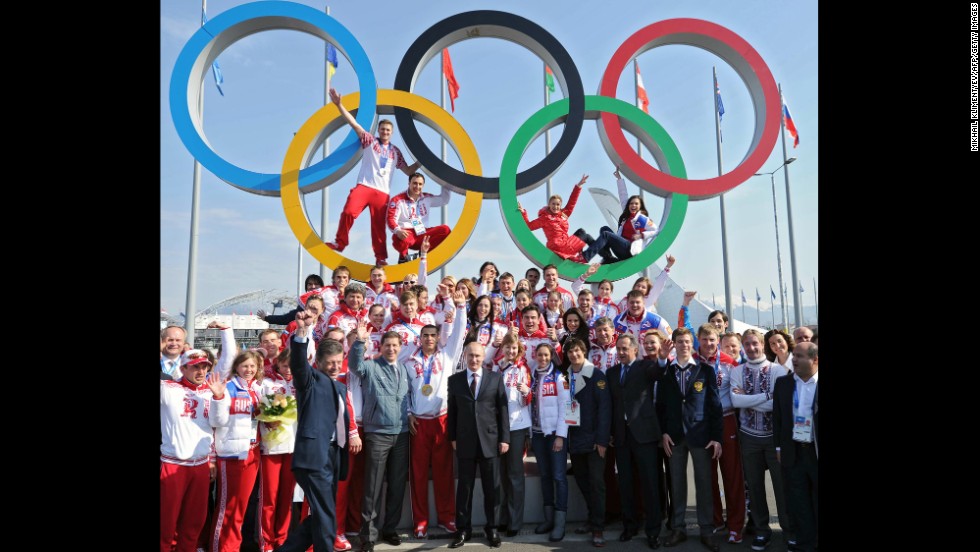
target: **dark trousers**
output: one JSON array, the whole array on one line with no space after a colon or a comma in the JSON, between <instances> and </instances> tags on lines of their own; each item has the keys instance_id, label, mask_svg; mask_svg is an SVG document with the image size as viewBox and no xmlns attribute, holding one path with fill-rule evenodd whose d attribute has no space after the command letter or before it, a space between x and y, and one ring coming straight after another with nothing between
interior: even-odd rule
<instances>
[{"instance_id":1,"label":"dark trousers","mask_svg":"<svg viewBox=\"0 0 980 552\"><path fill-rule=\"evenodd\" d=\"M818 472L816 452L812 444L802 444L796 443L796 460L793 466L786 466L788 497L796 524L797 543L800 550L811 552L815 549L817 536L818 519L817 515L818 507Z\"/></svg>"},{"instance_id":2,"label":"dark trousers","mask_svg":"<svg viewBox=\"0 0 980 552\"><path fill-rule=\"evenodd\" d=\"M530 429L526 428L518 430L511 430L511 445L508 451L500 457L501 482L498 506L497 523L502 526L506 525L508 530L521 530L523 523L525 485L524 462L524 453Z\"/></svg>"},{"instance_id":3,"label":"dark trousers","mask_svg":"<svg viewBox=\"0 0 980 552\"><path fill-rule=\"evenodd\" d=\"M335 511L337 472L340 466L339 452L345 452L337 446L331 446L326 467L319 470L310 470L299 468L293 468L296 480L302 489L310 507L310 515L299 525L299 529L290 533L283 545L276 552L305 552L312 544L314 552L332 552L336 533L336 515Z\"/></svg>"},{"instance_id":4,"label":"dark trousers","mask_svg":"<svg viewBox=\"0 0 980 552\"><path fill-rule=\"evenodd\" d=\"M739 431L740 447L742 458L742 464L753 510L753 523L757 535L771 535L772 531L769 525L770 513L766 492L765 477L766 469L769 473L776 502L776 509L780 526L784 534L792 536L795 532L788 515L784 486L783 471L776 459L776 452L772 437L757 437Z\"/></svg>"},{"instance_id":5,"label":"dark trousers","mask_svg":"<svg viewBox=\"0 0 980 552\"><path fill-rule=\"evenodd\" d=\"M697 520L701 536L711 536L713 529L713 504L711 486L711 452L700 446L689 446L686 438L681 440L671 448L670 464L673 508L673 527L677 530L685 531L686 524L685 517L687 507L688 489L688 478L687 474L688 456L690 455L694 468L694 476Z\"/></svg>"},{"instance_id":6,"label":"dark trousers","mask_svg":"<svg viewBox=\"0 0 980 552\"><path fill-rule=\"evenodd\" d=\"M599 456L597 449L587 453L571 454L572 468L576 482L586 501L588 512L588 521L593 531L604 531L606 490L604 475L605 458Z\"/></svg>"},{"instance_id":7,"label":"dark trousers","mask_svg":"<svg viewBox=\"0 0 980 552\"><path fill-rule=\"evenodd\" d=\"M495 515L497 503L497 493L496 488L499 477L498 456L486 458L478 450L475 458L458 458L458 480L456 492L456 523L458 531L472 532L472 522L471 518L473 494L477 467L479 467L482 488L484 496L484 510L486 517L485 531L495 528L497 524Z\"/></svg>"},{"instance_id":8,"label":"dark trousers","mask_svg":"<svg viewBox=\"0 0 980 552\"><path fill-rule=\"evenodd\" d=\"M388 485L385 495L385 516L381 531L385 534L395 533L402 511L402 504L405 494L409 464L409 433L407 431L398 434L364 433L365 472L364 487L364 497L362 505L362 523L359 536L362 542L376 543L378 536L378 531L376 521L380 507L382 485L386 477Z\"/></svg>"},{"instance_id":9,"label":"dark trousers","mask_svg":"<svg viewBox=\"0 0 980 552\"><path fill-rule=\"evenodd\" d=\"M660 460L657 442L639 444L628 427L626 427L626 443L617 443L616 452L616 460L622 509L624 529L636 530L637 526L635 505L633 499L633 491L635 483L633 479L633 468L634 464L638 467L643 491L643 501L648 510L645 522L645 530L648 537L655 537L659 535L662 522L662 515L657 484L657 470L656 465Z\"/></svg>"},{"instance_id":10,"label":"dark trousers","mask_svg":"<svg viewBox=\"0 0 980 552\"><path fill-rule=\"evenodd\" d=\"M606 241L606 250L599 253L606 256L610 253L614 254L618 260L626 260L633 256L630 250L631 246L631 242L620 235L607 226L603 226L600 230L600 237Z\"/></svg>"}]
</instances>

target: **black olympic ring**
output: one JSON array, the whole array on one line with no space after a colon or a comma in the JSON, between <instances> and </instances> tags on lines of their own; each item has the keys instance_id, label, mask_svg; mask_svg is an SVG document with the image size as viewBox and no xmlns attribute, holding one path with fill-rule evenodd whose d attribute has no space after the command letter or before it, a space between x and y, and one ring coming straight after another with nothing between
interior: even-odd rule
<instances>
[{"instance_id":1,"label":"black olympic ring","mask_svg":"<svg viewBox=\"0 0 980 552\"><path fill-rule=\"evenodd\" d=\"M570 154L581 132L585 117L585 93L579 72L570 55L558 40L546 30L532 21L510 13L490 10L478 10L457 14L438 22L421 34L408 49L396 73L393 89L412 92L422 67L445 47L469 38L488 37L505 39L525 47L535 53L551 68L562 91L569 100L569 111L561 137L551 152L535 165L517 174L516 188L518 194L532 190L544 182L558 170ZM459 171L444 162L425 145L417 129L410 110L396 106L394 111L400 134L406 146L426 170L441 184L459 193L470 191L483 193L487 199L499 199L499 177L476 176Z\"/></svg>"}]
</instances>

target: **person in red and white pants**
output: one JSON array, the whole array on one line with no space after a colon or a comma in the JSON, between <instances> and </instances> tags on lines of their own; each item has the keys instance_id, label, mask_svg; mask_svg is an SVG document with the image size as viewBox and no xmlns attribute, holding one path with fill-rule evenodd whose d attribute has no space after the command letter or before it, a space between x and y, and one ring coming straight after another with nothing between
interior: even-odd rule
<instances>
[{"instance_id":1,"label":"person in red and white pants","mask_svg":"<svg viewBox=\"0 0 980 552\"><path fill-rule=\"evenodd\" d=\"M448 437L447 415L448 411L448 380L462 355L465 332L466 314L461 294L457 293L455 316L452 325L442 324L442 333L448 333L446 348L438 347L440 329L428 324L421 329L421 347L416 347L404 364L408 372L409 390L408 419L411 436L410 490L415 538L426 538L429 521L428 485L430 466L431 470L439 526L451 533L455 533L456 504L453 483L453 450ZM445 303L450 301L446 287L440 285Z\"/></svg>"},{"instance_id":2,"label":"person in red and white pants","mask_svg":"<svg viewBox=\"0 0 980 552\"><path fill-rule=\"evenodd\" d=\"M387 226L393 233L392 241L394 248L399 255L398 263L408 262L408 249L420 250L422 240L429 237L429 248L436 248L450 233L450 228L446 225L428 227L428 216L433 208L447 205L450 197L450 189L444 186L439 196L422 192L425 181L425 176L417 172L410 176L407 190L391 198L388 208Z\"/></svg>"},{"instance_id":3,"label":"person in red and white pants","mask_svg":"<svg viewBox=\"0 0 980 552\"><path fill-rule=\"evenodd\" d=\"M212 364L203 350L191 349L179 357L182 376L179 380L160 380L161 415L160 532L160 552L195 552L198 538L206 522L209 484L211 476L209 462L214 440L213 427L228 424L230 403L222 377L217 373L208 374Z\"/></svg>"},{"instance_id":4,"label":"person in red and white pants","mask_svg":"<svg viewBox=\"0 0 980 552\"><path fill-rule=\"evenodd\" d=\"M385 217L390 191L390 182L393 171L397 168L410 176L420 168L420 162L408 165L399 149L390 142L393 131L393 123L387 119L382 119L377 126L378 136L374 137L358 124L356 120L342 104L340 94L332 87L329 92L331 100L338 108L341 114L358 135L364 151L357 179L357 185L351 190L341 214L335 241L326 244L336 251L343 251L349 243L349 231L355 220L365 208L370 208L371 226L371 240L377 264L385 266L387 257L385 225Z\"/></svg>"},{"instance_id":5,"label":"person in red and white pants","mask_svg":"<svg viewBox=\"0 0 980 552\"><path fill-rule=\"evenodd\" d=\"M285 543L290 523L292 502L296 481L291 469L292 454L294 449L296 421L285 428L285 438L276 444L272 444L267 441L267 435L274 428L264 422L259 427L261 435L260 484L259 494L261 507L260 522L260 551L265 552L273 550ZM290 349L287 348L277 355L273 372L267 372L261 386L263 395L282 394L296 398L296 392L289 363Z\"/></svg>"},{"instance_id":6,"label":"person in red and white pants","mask_svg":"<svg viewBox=\"0 0 980 552\"><path fill-rule=\"evenodd\" d=\"M216 506L211 529L211 552L239 552L242 540L242 525L249 498L256 480L259 466L258 422L255 418L257 413L259 396L262 392L261 383L263 376L261 355L254 351L244 351L235 357L231 367L231 376L225 387L231 401L228 424L217 428L215 432L215 450L218 457L217 465Z\"/></svg>"}]
</instances>

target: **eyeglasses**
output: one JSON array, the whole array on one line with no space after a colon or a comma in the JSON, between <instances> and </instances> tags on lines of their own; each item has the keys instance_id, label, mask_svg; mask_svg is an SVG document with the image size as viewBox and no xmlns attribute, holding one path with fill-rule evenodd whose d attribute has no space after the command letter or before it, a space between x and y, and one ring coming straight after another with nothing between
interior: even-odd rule
<instances>
[{"instance_id":1,"label":"eyeglasses","mask_svg":"<svg viewBox=\"0 0 980 552\"><path fill-rule=\"evenodd\" d=\"M407 280L402 283L405 285L415 285L417 282L417 280Z\"/></svg>"}]
</instances>

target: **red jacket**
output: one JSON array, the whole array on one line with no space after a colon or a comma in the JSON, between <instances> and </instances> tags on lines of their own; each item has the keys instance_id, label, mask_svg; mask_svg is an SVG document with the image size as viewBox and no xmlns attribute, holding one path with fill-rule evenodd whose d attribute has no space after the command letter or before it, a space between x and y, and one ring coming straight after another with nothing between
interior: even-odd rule
<instances>
[{"instance_id":1,"label":"red jacket","mask_svg":"<svg viewBox=\"0 0 980 552\"><path fill-rule=\"evenodd\" d=\"M586 246L585 242L575 236L569 234L568 219L572 213L581 191L581 186L574 186L572 192L566 205L559 214L553 214L549 211L547 206L540 209L537 217L533 222L528 219L526 211L522 209L522 215L530 230L543 229L547 240L546 246L562 258L575 260L579 262L586 262L581 257L581 252Z\"/></svg>"}]
</instances>

